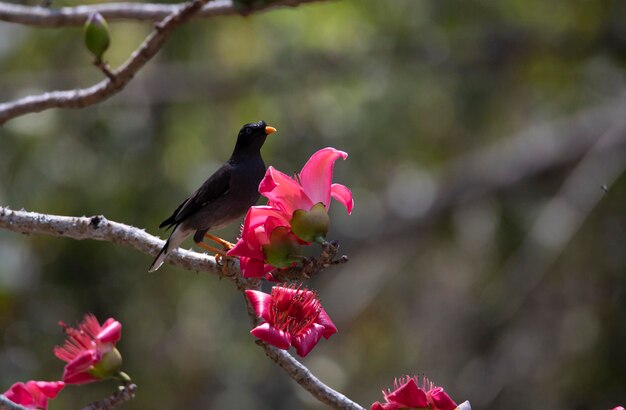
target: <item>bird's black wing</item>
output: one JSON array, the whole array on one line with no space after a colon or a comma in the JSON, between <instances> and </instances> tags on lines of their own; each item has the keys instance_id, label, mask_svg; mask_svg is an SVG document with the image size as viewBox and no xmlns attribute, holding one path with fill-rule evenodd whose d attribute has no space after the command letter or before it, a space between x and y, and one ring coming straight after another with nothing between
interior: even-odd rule
<instances>
[{"instance_id":1,"label":"bird's black wing","mask_svg":"<svg viewBox=\"0 0 626 410\"><path fill-rule=\"evenodd\" d=\"M195 213L207 204L223 195L229 190L231 175L231 165L227 162L213 174L210 178L205 181L201 187L197 190L188 198L180 204L171 216L160 224L159 228L166 226L169 228L182 222Z\"/></svg>"}]
</instances>

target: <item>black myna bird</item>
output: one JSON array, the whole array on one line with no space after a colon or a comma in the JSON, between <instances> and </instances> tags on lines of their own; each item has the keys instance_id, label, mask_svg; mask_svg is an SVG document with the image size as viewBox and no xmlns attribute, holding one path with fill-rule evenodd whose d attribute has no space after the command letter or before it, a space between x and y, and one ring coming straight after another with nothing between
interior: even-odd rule
<instances>
[{"instance_id":1,"label":"black myna bird","mask_svg":"<svg viewBox=\"0 0 626 410\"><path fill-rule=\"evenodd\" d=\"M265 165L261 156L260 150L268 135L276 131L274 127L269 126L263 121L244 125L239 132L236 144L230 159L202 184L202 186L181 203L169 218L162 222L159 227L175 228L150 267L149 272L156 271L163 263L169 253L176 248L189 236L195 232L193 239L199 245L207 249L215 251L215 249L203 243L203 238L206 236L223 245L230 245L225 241L206 233L207 231L223 228L244 215L250 207L256 203L259 198L258 187L265 173Z\"/></svg>"}]
</instances>

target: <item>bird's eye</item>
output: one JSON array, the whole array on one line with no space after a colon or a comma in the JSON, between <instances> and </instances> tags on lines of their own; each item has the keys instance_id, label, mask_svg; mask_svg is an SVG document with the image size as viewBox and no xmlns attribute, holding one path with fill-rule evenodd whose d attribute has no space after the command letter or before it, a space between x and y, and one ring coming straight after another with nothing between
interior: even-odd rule
<instances>
[{"instance_id":1,"label":"bird's eye","mask_svg":"<svg viewBox=\"0 0 626 410\"><path fill-rule=\"evenodd\" d=\"M245 130L246 134L250 134L252 133L252 129L250 128L246 128Z\"/></svg>"}]
</instances>

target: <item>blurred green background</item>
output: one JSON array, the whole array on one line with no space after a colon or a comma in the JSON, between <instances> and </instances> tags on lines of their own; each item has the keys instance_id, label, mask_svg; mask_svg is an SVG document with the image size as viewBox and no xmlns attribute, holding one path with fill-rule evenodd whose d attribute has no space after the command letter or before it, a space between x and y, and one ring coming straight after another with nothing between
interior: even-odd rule
<instances>
[{"instance_id":1,"label":"blurred green background","mask_svg":"<svg viewBox=\"0 0 626 410\"><path fill-rule=\"evenodd\" d=\"M262 119L279 129L262 148L266 162L288 173L298 170L315 150L329 145L347 151L351 157L336 164L335 180L352 188L356 204L352 215L333 205L330 237L338 240L351 263L328 270L310 281L340 332L322 343L303 361L320 379L367 407L402 374L426 374L459 402L469 399L475 409L604 409L626 402L626 177L622 175L626 162L626 2L617 0L397 0L375 1L344 0L274 10L245 17L221 17L192 22L175 33L162 51L125 90L102 104L81 110L51 110L14 119L0 128L0 205L63 215L100 215L163 235L156 226L230 154L241 124ZM50 351L64 339L57 320L73 323L90 311L103 320L112 315L125 325L120 346L126 370L139 386L138 395L125 409L323 409L254 345L241 296L228 281L167 266L147 275L151 257L114 244L0 232L0 391L18 380L59 378L63 364ZM34 28L0 22L0 101L49 90L88 86L102 78L82 44L82 28ZM107 57L114 66L121 64L152 28L149 23L111 22L112 46ZM111 393L113 383L67 388L50 409L78 408ZM78 5L86 2L54 0L53 6ZM237 226L220 232L234 241Z\"/></svg>"}]
</instances>

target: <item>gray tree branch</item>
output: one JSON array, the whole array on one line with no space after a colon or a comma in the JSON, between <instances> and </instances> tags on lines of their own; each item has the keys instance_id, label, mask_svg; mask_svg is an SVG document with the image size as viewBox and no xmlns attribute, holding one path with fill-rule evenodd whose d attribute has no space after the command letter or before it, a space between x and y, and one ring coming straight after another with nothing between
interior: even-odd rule
<instances>
[{"instance_id":1,"label":"gray tree branch","mask_svg":"<svg viewBox=\"0 0 626 410\"><path fill-rule=\"evenodd\" d=\"M111 242L130 247L155 257L165 242L158 238L147 233L142 229L120 223L107 220L104 216L78 217L58 216L12 209L5 207L0 207L0 228L25 234L41 234L82 240L86 239ZM166 262L190 271L219 272L221 268L216 264L214 257L201 253L180 249L174 251L167 257Z\"/></svg>"},{"instance_id":2,"label":"gray tree branch","mask_svg":"<svg viewBox=\"0 0 626 410\"><path fill-rule=\"evenodd\" d=\"M136 384L130 383L119 387L115 393L108 397L99 401L90 404L82 408L82 410L110 410L122 405L127 402L133 399L135 395L137 388Z\"/></svg>"},{"instance_id":3,"label":"gray tree branch","mask_svg":"<svg viewBox=\"0 0 626 410\"><path fill-rule=\"evenodd\" d=\"M322 403L326 404L334 409L349 410L365 410L359 405L340 393L333 390L329 391L323 383L318 379L303 365L287 352L265 343L259 341L258 343L264 348L266 355L278 364L284 370L297 382Z\"/></svg>"},{"instance_id":4,"label":"gray tree branch","mask_svg":"<svg viewBox=\"0 0 626 410\"><path fill-rule=\"evenodd\" d=\"M112 242L133 248L154 257L163 245L164 241L147 233L142 229L108 220L102 216L82 217L69 217L14 210L0 206L0 229L27 234L41 234L83 240L87 239ZM270 346L264 345L265 353L280 366L289 376L320 401L337 409L363 409L359 405L327 386L314 376L311 372L288 353ZM222 267L217 264L212 256L185 250L179 248L170 254L164 262L189 270L222 273ZM239 290L258 289L259 279L247 279L242 277L237 263L228 262L226 276L232 280ZM20 410L19 407L7 407L11 410ZM249 314L254 315L254 312L249 310Z\"/></svg>"},{"instance_id":5,"label":"gray tree branch","mask_svg":"<svg viewBox=\"0 0 626 410\"><path fill-rule=\"evenodd\" d=\"M39 95L26 97L10 102L0 104L0 125L11 119L29 113L42 111L51 108L82 108L99 102L122 90L145 64L158 53L174 29L185 23L210 0L192 0L174 11L156 25L155 28L140 46L120 68L112 73L112 76L88 88L49 92Z\"/></svg>"},{"instance_id":6,"label":"gray tree branch","mask_svg":"<svg viewBox=\"0 0 626 410\"><path fill-rule=\"evenodd\" d=\"M72 26L82 25L91 13L98 12L109 21L126 19L142 21L159 21L169 15L180 10L183 6L179 4L131 3L112 3L55 8L29 6L0 2L0 21L36 26L49 27ZM247 8L239 7L231 0L216 0L203 6L198 12L194 14L193 18L206 18L224 15L245 14L270 8L290 6L294 7L300 4L322 0L284 0L266 1Z\"/></svg>"}]
</instances>

